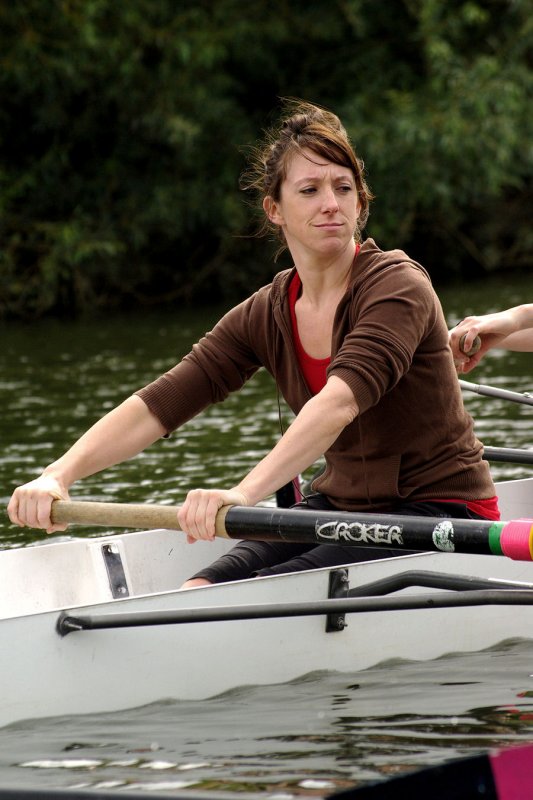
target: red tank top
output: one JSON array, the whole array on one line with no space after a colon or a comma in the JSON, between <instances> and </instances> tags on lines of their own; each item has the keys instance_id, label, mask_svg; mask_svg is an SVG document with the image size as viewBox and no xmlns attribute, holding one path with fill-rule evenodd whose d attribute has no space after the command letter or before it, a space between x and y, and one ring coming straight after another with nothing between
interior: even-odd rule
<instances>
[{"instance_id":1,"label":"red tank top","mask_svg":"<svg viewBox=\"0 0 533 800\"><path fill-rule=\"evenodd\" d=\"M295 308L296 302L301 290L301 281L297 272L289 285L288 294L291 316L293 337L299 365L309 389L313 395L317 394L325 385L327 378L326 372L331 360L329 356L323 359L317 359L310 356L304 349L299 336Z\"/></svg>"}]
</instances>

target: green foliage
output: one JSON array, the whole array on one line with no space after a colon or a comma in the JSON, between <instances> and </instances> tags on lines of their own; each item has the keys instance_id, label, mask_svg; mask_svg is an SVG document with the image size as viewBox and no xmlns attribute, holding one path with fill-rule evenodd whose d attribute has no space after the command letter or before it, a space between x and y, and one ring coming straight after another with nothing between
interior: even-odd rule
<instances>
[{"instance_id":1,"label":"green foliage","mask_svg":"<svg viewBox=\"0 0 533 800\"><path fill-rule=\"evenodd\" d=\"M246 150L277 115L280 96L298 96L327 106L341 115L367 165L370 185L377 196L367 231L387 247L402 246L425 263L437 280L448 269L467 272L530 265L532 248L530 214L532 183L531 45L533 38L531 3L524 0L470 2L431 0L314 0L269 0L247 5L237 0L128 0L27 0L0 8L0 315L33 316L49 312L76 313L118 305L234 298L271 276L273 246L249 238L254 222L237 186Z\"/></svg>"},{"instance_id":2,"label":"green foliage","mask_svg":"<svg viewBox=\"0 0 533 800\"><path fill-rule=\"evenodd\" d=\"M366 156L376 200L376 217L369 229L392 247L396 239L410 244L410 251L421 256L436 276L451 268L464 273L531 266L533 249L531 218L533 152L532 73L533 16L530 2L447 2L430 0L405 3L404 31L398 30L417 54L399 80L394 80L394 64L387 65L388 52L383 53L380 102L366 93L346 114ZM364 35L384 39L377 30L366 30ZM364 80L372 79L368 69Z\"/></svg>"}]
</instances>

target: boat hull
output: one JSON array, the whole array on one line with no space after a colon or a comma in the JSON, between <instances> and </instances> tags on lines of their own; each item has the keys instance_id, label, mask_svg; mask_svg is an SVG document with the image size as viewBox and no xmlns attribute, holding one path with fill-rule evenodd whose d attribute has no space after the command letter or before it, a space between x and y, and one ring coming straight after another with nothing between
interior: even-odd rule
<instances>
[{"instance_id":1,"label":"boat hull","mask_svg":"<svg viewBox=\"0 0 533 800\"><path fill-rule=\"evenodd\" d=\"M290 681L312 672L333 670L352 673L391 659L431 660L448 653L483 650L511 638L532 638L533 606L483 606L364 612L346 615L347 627L328 632L325 615L173 624L73 632L61 637L56 626L64 610L75 616L123 612L140 613L226 606L317 602L328 598L331 568L255 579L179 592L174 589L193 571L192 556L205 562L214 556L209 544L188 546L181 533L160 530L54 543L0 553L0 579L4 588L3 617L0 621L0 684L3 688L0 706L0 726L30 718L114 711L168 699L204 699L244 685L262 685ZM519 582L533 586L533 564L497 556L445 553L428 553L346 565L349 587L357 587L403 571L419 570ZM108 551L111 545L122 572L119 582L110 578ZM401 593L425 593L429 590L414 587ZM120 597L121 585L128 595ZM220 541L219 550L229 544Z\"/></svg>"},{"instance_id":2,"label":"boat hull","mask_svg":"<svg viewBox=\"0 0 533 800\"><path fill-rule=\"evenodd\" d=\"M203 699L242 685L284 682L318 670L357 671L388 659L432 659L450 652L481 650L509 638L530 636L533 629L533 607L493 606L361 613L350 615L346 629L326 633L325 616L158 625L150 627L81 631L61 637L56 630L59 612L49 611L1 621L2 654L0 658L1 686L10 688L4 694L0 710L0 725L33 717L112 711L166 699ZM329 569L292 576L280 576L185 592L174 592L113 602L113 611L139 612L239 604L282 603L297 597L299 602L327 597ZM430 554L404 557L349 567L350 585L359 585L399 570L424 569L525 581L532 578L530 565L506 561L498 557ZM77 613L106 613L109 603L77 609Z\"/></svg>"}]
</instances>

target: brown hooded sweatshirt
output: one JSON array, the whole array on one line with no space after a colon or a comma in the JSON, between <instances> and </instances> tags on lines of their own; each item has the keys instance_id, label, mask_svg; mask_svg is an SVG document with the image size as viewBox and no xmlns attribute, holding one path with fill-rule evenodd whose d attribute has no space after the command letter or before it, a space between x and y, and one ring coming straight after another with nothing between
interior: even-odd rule
<instances>
[{"instance_id":1,"label":"brown hooded sweatshirt","mask_svg":"<svg viewBox=\"0 0 533 800\"><path fill-rule=\"evenodd\" d=\"M442 308L426 271L400 250L383 252L372 239L366 240L354 262L348 290L339 303L335 318L328 376L337 375L353 390L360 412L325 454L326 470L314 481L313 490L325 494L334 506L355 511L381 510L397 503L449 498L472 500L494 497L495 489L487 463L482 460L482 446L473 433L473 421L465 411L449 345L447 327ZM291 329L288 288L295 269L278 272L273 281L227 313L174 368L137 393L170 433L209 405L221 401L244 384L261 366L269 370L289 406L296 415L311 396L298 364Z\"/></svg>"}]
</instances>

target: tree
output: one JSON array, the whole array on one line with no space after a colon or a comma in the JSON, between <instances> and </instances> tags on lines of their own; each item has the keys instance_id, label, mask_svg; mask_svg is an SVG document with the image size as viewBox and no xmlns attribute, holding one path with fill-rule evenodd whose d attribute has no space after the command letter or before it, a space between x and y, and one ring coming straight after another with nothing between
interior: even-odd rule
<instances>
[{"instance_id":1,"label":"tree","mask_svg":"<svg viewBox=\"0 0 533 800\"><path fill-rule=\"evenodd\" d=\"M238 0L132 0L120 5L107 0L26 0L25 4L0 5L0 138L0 314L31 316L51 312L79 312L138 303L232 299L271 277L273 247L249 239L254 223L237 186L247 150L279 111L279 96L298 96L327 106L341 115L367 164L370 183L377 196L368 230L385 246L404 246L439 278L445 269L463 270L529 266L532 236L526 206L531 201L531 43L533 35L529 1L443 2L436 0L393 0L385 4L369 0L261 1L246 7Z\"/></svg>"}]
</instances>

